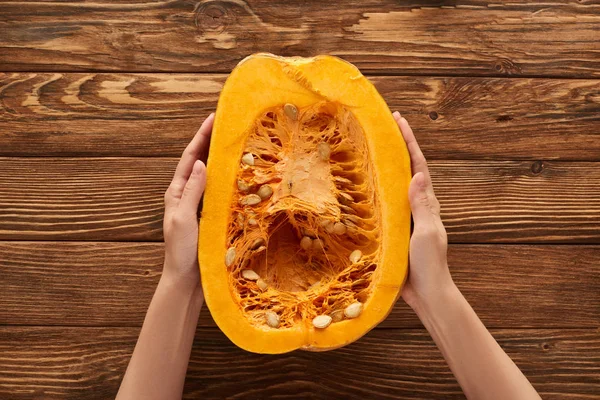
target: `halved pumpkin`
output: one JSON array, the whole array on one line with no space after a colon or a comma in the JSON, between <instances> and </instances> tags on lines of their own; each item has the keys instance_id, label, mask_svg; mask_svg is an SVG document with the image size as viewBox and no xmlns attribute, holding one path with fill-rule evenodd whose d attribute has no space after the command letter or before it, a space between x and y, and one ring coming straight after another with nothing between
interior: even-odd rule
<instances>
[{"instance_id":1,"label":"halved pumpkin","mask_svg":"<svg viewBox=\"0 0 600 400\"><path fill-rule=\"evenodd\" d=\"M200 223L199 259L205 300L217 325L239 347L256 353L281 353L299 349L318 351L337 348L357 340L385 318L395 303L407 274L410 216L407 194L411 176L409 156L400 132L385 102L370 82L351 64L331 56L283 58L268 54L255 54L245 59L233 70L221 93L215 119L208 162L207 183Z\"/></svg>"}]
</instances>

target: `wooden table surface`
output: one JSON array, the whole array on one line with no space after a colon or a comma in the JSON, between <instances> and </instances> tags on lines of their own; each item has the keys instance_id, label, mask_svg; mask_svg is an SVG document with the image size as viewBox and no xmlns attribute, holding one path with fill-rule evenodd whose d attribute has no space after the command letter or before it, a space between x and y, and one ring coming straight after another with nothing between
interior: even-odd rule
<instances>
[{"instance_id":1,"label":"wooden table surface","mask_svg":"<svg viewBox=\"0 0 600 400\"><path fill-rule=\"evenodd\" d=\"M508 3L473 0L397 2L364 0L343 2L263 0L183 1L142 0L80 1L27 1L0 1L0 399L107 399L115 397L162 267L162 199L180 153L202 121L213 110L227 73L245 56L261 50L283 55L334 54L356 64L375 84L393 110L398 110L411 121L429 163L450 240L449 261L455 281L493 334L545 399L600 399L600 2L593 0L515 0ZM358 342L339 350L322 353L295 352L279 356L264 356L239 351L215 326L207 309L203 309L186 382L185 398L358 398L454 399L464 397L435 345L411 310L400 302L386 321Z\"/></svg>"}]
</instances>

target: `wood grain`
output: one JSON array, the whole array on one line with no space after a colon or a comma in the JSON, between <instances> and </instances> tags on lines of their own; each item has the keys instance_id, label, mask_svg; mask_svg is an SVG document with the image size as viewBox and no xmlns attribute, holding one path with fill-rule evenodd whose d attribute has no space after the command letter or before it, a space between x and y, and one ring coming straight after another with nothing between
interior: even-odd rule
<instances>
[{"instance_id":1,"label":"wood grain","mask_svg":"<svg viewBox=\"0 0 600 400\"><path fill-rule=\"evenodd\" d=\"M233 0L196 2L179 0L166 2L145 1L104 3L71 1L41 2L5 1L0 4L0 71L88 71L93 70L211 72L227 72L251 52L266 51L284 55L311 55L328 53L344 57L365 71L378 73L589 77L600 75L598 30L600 15L597 3L585 1L522 1L490 4L483 1L429 2L426 6L402 4L391 0L381 1L314 2L293 4L283 1L237 1Z\"/></svg>"},{"instance_id":2,"label":"wood grain","mask_svg":"<svg viewBox=\"0 0 600 400\"><path fill-rule=\"evenodd\" d=\"M442 207L442 218L451 242L562 242L597 243L600 238L600 187L597 183L597 163L525 162L500 162L436 161L429 164L436 193Z\"/></svg>"},{"instance_id":3,"label":"wood grain","mask_svg":"<svg viewBox=\"0 0 600 400\"><path fill-rule=\"evenodd\" d=\"M160 276L163 260L163 245L159 243L6 242L0 242L0 262L4 288L0 293L0 324L23 325L124 326L137 327L141 325ZM449 251L449 264L455 281L487 327L530 327L545 328L600 327L600 246L562 246L543 245L537 246L505 245L451 245ZM422 326L412 311L400 300L392 313L380 327L397 328L416 328ZM201 314L199 326L215 326L206 307Z\"/></svg>"},{"instance_id":4,"label":"wood grain","mask_svg":"<svg viewBox=\"0 0 600 400\"><path fill-rule=\"evenodd\" d=\"M177 159L165 158L0 158L0 233L0 240L40 240L157 241L162 239L163 195L170 181ZM442 216L452 243L522 242L587 243L600 243L600 171L595 163L586 162L432 161L430 165L436 193L442 205Z\"/></svg>"},{"instance_id":5,"label":"wood grain","mask_svg":"<svg viewBox=\"0 0 600 400\"><path fill-rule=\"evenodd\" d=\"M0 171L4 172L0 179L0 239L41 240L49 239L98 240L162 240L163 195L170 182L177 163L176 159L128 158L69 159L64 158L5 158L0 160Z\"/></svg>"},{"instance_id":6,"label":"wood grain","mask_svg":"<svg viewBox=\"0 0 600 400\"><path fill-rule=\"evenodd\" d=\"M372 0L336 2L265 0L207 0L0 1L0 156L0 399L114 399L161 272L163 260L162 228L163 196L180 154L204 118L213 111L226 76L241 59L257 51L306 56L328 53L348 59L368 75L391 107L409 119L428 159L450 241L449 262L454 280L495 337L545 399L597 399L600 392L600 66L600 3L595 0L518 0L492 3L480 0L405 2ZM388 319L356 343L336 351L266 356L244 352L232 345L215 326L206 307L202 312L186 381L185 399L259 398L364 399L369 398L464 399L448 367L414 313L400 300Z\"/></svg>"},{"instance_id":7,"label":"wood grain","mask_svg":"<svg viewBox=\"0 0 600 400\"><path fill-rule=\"evenodd\" d=\"M225 75L111 74L0 74L0 132L7 133L0 136L0 154L34 156L80 156L179 156L206 116L215 109L219 93L225 79Z\"/></svg>"},{"instance_id":8,"label":"wood grain","mask_svg":"<svg viewBox=\"0 0 600 400\"><path fill-rule=\"evenodd\" d=\"M418 399L444 398L459 399L464 398L448 367L425 330L375 330L357 342L344 348L324 353L294 352L285 355L269 356L247 353L235 347L217 329L198 329L189 366L184 399L261 398L361 399L370 398L395 398ZM103 399L114 398L138 334L138 328L63 328L41 327L0 327L0 371L0 396L15 399L57 399L72 398ZM492 330L493 335L531 381L544 399L592 399L600 390L600 337L596 329L546 330L504 330Z\"/></svg>"},{"instance_id":9,"label":"wood grain","mask_svg":"<svg viewBox=\"0 0 600 400\"><path fill-rule=\"evenodd\" d=\"M153 74L9 73L0 75L0 134L0 156L178 156L205 117L214 110L226 75L178 74ZM411 123L428 159L525 159L600 160L600 101L600 80L403 77L382 76L370 78L393 110L399 110Z\"/></svg>"},{"instance_id":10,"label":"wood grain","mask_svg":"<svg viewBox=\"0 0 600 400\"><path fill-rule=\"evenodd\" d=\"M162 243L108 242L14 242L0 242L0 265L3 284L3 289L0 293L0 324L29 325L141 326L147 309L161 274L163 263L164 249Z\"/></svg>"}]
</instances>

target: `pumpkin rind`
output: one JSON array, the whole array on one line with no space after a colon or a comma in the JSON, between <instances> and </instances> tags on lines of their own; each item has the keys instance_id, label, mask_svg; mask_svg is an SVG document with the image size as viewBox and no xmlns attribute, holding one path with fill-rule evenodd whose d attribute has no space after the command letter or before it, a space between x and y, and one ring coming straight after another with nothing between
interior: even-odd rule
<instances>
[{"instance_id":1,"label":"pumpkin rind","mask_svg":"<svg viewBox=\"0 0 600 400\"><path fill-rule=\"evenodd\" d=\"M205 300L217 325L239 347L257 353L282 353L298 349L319 351L337 348L357 340L389 315L407 275L410 229L410 210L407 194L411 176L409 155L398 127L384 101L371 83L351 64L332 56L319 56L312 58L286 58L265 54L255 54L245 59L233 70L222 91L216 112L208 162L207 181L199 232L199 259ZM381 244L369 296L359 317L332 323L325 329L316 329L308 319L284 328L273 328L251 322L237 304L230 282L229 272L224 261L228 247L228 229L232 216L231 204L237 194L238 172L246 141L254 123L265 110L291 103L300 110L324 102L339 105L350 111L364 132L370 160L376 180Z\"/></svg>"}]
</instances>

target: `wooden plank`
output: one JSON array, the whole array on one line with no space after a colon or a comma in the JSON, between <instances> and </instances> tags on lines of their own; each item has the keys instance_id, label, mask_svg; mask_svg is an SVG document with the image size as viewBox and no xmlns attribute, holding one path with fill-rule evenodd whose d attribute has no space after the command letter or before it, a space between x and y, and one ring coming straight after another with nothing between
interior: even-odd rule
<instances>
[{"instance_id":1,"label":"wooden plank","mask_svg":"<svg viewBox=\"0 0 600 400\"><path fill-rule=\"evenodd\" d=\"M0 324L23 325L120 326L140 327L146 311L159 279L163 262L163 244L157 243L11 242L0 242L0 258L4 287L0 294ZM600 321L600 246L450 245L449 262L455 282L488 327L533 327L540 328L599 327ZM415 328L423 326L401 299L391 314L379 327L396 328ZM215 326L206 307L200 317L200 326Z\"/></svg>"},{"instance_id":2,"label":"wooden plank","mask_svg":"<svg viewBox=\"0 0 600 400\"><path fill-rule=\"evenodd\" d=\"M567 0L500 3L464 0L447 5L437 2L427 6L407 5L389 0L349 1L342 5L338 3L313 3L301 6L282 1L255 0L246 2L226 1L197 3L177 0L168 2L143 1L102 3L73 1L39 2L7 1L0 3L0 71L74 71L91 70L228 72L241 59L253 52L266 51L284 55L309 55L329 53L346 58L367 72L414 74L507 75L590 77L600 75L598 31L600 13L596 5Z\"/></svg>"},{"instance_id":3,"label":"wooden plank","mask_svg":"<svg viewBox=\"0 0 600 400\"><path fill-rule=\"evenodd\" d=\"M163 158L0 158L0 233L0 240L83 240L118 241L131 240L156 241L162 238L163 195L170 181L177 159ZM452 243L516 242L600 243L600 171L597 163L584 162L434 161L430 163L436 193L442 205L442 216Z\"/></svg>"},{"instance_id":4,"label":"wooden plank","mask_svg":"<svg viewBox=\"0 0 600 400\"><path fill-rule=\"evenodd\" d=\"M282 355L268 356L249 353L236 348L217 329L198 329L188 370L184 398L195 399L252 398L283 398L287 397L320 399L341 398L355 399L374 398L395 398L418 399L445 398L460 399L464 397L444 360L425 330L376 330L352 345L330 352L315 353L298 351ZM0 327L0 370L0 396L13 399L54 398L102 399L114 398L138 334L138 328L62 328L40 327ZM600 390L600 336L597 329L547 330L505 330L491 330L495 337L545 399L593 399Z\"/></svg>"},{"instance_id":5,"label":"wooden plank","mask_svg":"<svg viewBox=\"0 0 600 400\"><path fill-rule=\"evenodd\" d=\"M600 238L600 187L596 182L597 163L525 162L499 162L481 163L454 161L429 163L436 194L442 206L442 218L451 242L534 242L539 243L562 242L597 243Z\"/></svg>"},{"instance_id":6,"label":"wooden plank","mask_svg":"<svg viewBox=\"0 0 600 400\"><path fill-rule=\"evenodd\" d=\"M226 75L176 74L152 74L10 73L0 75L0 144L0 156L178 156L205 117L215 108ZM411 122L428 159L527 159L600 160L600 106L595 99L600 89L600 80L403 77L371 77L392 110L400 110Z\"/></svg>"},{"instance_id":7,"label":"wooden plank","mask_svg":"<svg viewBox=\"0 0 600 400\"><path fill-rule=\"evenodd\" d=\"M0 93L2 100L0 110L0 132L7 133L0 136L0 155L46 156L179 156L206 116L215 109L218 96L225 79L225 75L107 74L20 74L0 74Z\"/></svg>"},{"instance_id":8,"label":"wooden plank","mask_svg":"<svg viewBox=\"0 0 600 400\"><path fill-rule=\"evenodd\" d=\"M4 171L0 179L0 239L19 240L162 240L163 195L170 182L177 163L176 159L128 158L73 159L57 158L5 158L0 160L0 171Z\"/></svg>"},{"instance_id":9,"label":"wooden plank","mask_svg":"<svg viewBox=\"0 0 600 400\"><path fill-rule=\"evenodd\" d=\"M0 242L0 262L3 288L0 292L0 324L27 325L141 326L147 309L161 274L164 257L163 243L109 242L15 242Z\"/></svg>"}]
</instances>

